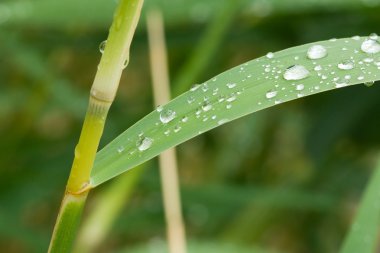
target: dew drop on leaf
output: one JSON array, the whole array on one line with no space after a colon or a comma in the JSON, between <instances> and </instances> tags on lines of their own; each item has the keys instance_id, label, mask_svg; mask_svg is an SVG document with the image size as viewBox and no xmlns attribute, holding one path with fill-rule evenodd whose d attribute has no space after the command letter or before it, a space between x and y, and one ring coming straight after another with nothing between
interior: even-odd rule
<instances>
[{"instance_id":1,"label":"dew drop on leaf","mask_svg":"<svg viewBox=\"0 0 380 253\"><path fill-rule=\"evenodd\" d=\"M272 52L270 52L266 54L266 57L270 59L271 59L275 56L274 55Z\"/></svg>"},{"instance_id":2,"label":"dew drop on leaf","mask_svg":"<svg viewBox=\"0 0 380 253\"><path fill-rule=\"evenodd\" d=\"M277 95L277 91L269 90L266 94L266 98L269 99L273 98Z\"/></svg>"},{"instance_id":3,"label":"dew drop on leaf","mask_svg":"<svg viewBox=\"0 0 380 253\"><path fill-rule=\"evenodd\" d=\"M284 76L283 74L284 79L289 80L300 80L308 77L310 73L304 66L300 65L295 65L288 67L285 71Z\"/></svg>"},{"instance_id":4,"label":"dew drop on leaf","mask_svg":"<svg viewBox=\"0 0 380 253\"><path fill-rule=\"evenodd\" d=\"M118 147L117 151L120 155L124 150L124 146L119 146L121 147Z\"/></svg>"},{"instance_id":5,"label":"dew drop on leaf","mask_svg":"<svg viewBox=\"0 0 380 253\"><path fill-rule=\"evenodd\" d=\"M101 42L99 46L99 50L101 54L103 54L106 46L107 40L106 40L102 42Z\"/></svg>"},{"instance_id":6,"label":"dew drop on leaf","mask_svg":"<svg viewBox=\"0 0 380 253\"><path fill-rule=\"evenodd\" d=\"M345 60L339 63L338 64L338 68L342 70L350 70L354 68L354 66L355 66L353 61L349 60Z\"/></svg>"},{"instance_id":7,"label":"dew drop on leaf","mask_svg":"<svg viewBox=\"0 0 380 253\"><path fill-rule=\"evenodd\" d=\"M171 121L175 118L176 114L176 112L172 110L166 109L168 110L163 110L160 114L160 121L165 124L166 123L170 122Z\"/></svg>"},{"instance_id":8,"label":"dew drop on leaf","mask_svg":"<svg viewBox=\"0 0 380 253\"><path fill-rule=\"evenodd\" d=\"M379 52L380 52L380 45L378 41L370 38L368 39L366 39L361 45L361 50L366 53L371 54L375 54Z\"/></svg>"},{"instance_id":9,"label":"dew drop on leaf","mask_svg":"<svg viewBox=\"0 0 380 253\"><path fill-rule=\"evenodd\" d=\"M144 137L140 139L137 143L137 147L139 151L143 151L149 149L151 146L153 142L153 139L146 137Z\"/></svg>"},{"instance_id":10,"label":"dew drop on leaf","mask_svg":"<svg viewBox=\"0 0 380 253\"><path fill-rule=\"evenodd\" d=\"M231 89L232 88L236 87L236 83L227 83L226 86Z\"/></svg>"},{"instance_id":11,"label":"dew drop on leaf","mask_svg":"<svg viewBox=\"0 0 380 253\"><path fill-rule=\"evenodd\" d=\"M323 58L327 56L327 51L325 47L321 45L314 45L310 47L307 52L307 57L310 59L319 59Z\"/></svg>"}]
</instances>

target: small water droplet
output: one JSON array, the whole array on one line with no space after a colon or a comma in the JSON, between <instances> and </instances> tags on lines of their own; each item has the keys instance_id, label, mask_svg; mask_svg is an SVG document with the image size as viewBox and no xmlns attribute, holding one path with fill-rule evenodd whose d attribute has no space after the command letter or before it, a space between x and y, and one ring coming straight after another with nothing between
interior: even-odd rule
<instances>
[{"instance_id":1,"label":"small water droplet","mask_svg":"<svg viewBox=\"0 0 380 253\"><path fill-rule=\"evenodd\" d=\"M360 40L360 36L356 36L358 35L354 36L351 38L354 40Z\"/></svg>"},{"instance_id":2,"label":"small water droplet","mask_svg":"<svg viewBox=\"0 0 380 253\"><path fill-rule=\"evenodd\" d=\"M205 93L208 89L208 87L207 83L204 83L202 86L203 93L204 91Z\"/></svg>"},{"instance_id":3,"label":"small water droplet","mask_svg":"<svg viewBox=\"0 0 380 253\"><path fill-rule=\"evenodd\" d=\"M176 112L172 110L166 109L168 110L163 110L160 114L160 121L165 124L166 123L170 122L171 121L175 118L176 114Z\"/></svg>"},{"instance_id":4,"label":"small water droplet","mask_svg":"<svg viewBox=\"0 0 380 253\"><path fill-rule=\"evenodd\" d=\"M277 95L277 91L269 90L266 94L266 98L270 99L275 97Z\"/></svg>"},{"instance_id":5,"label":"small water droplet","mask_svg":"<svg viewBox=\"0 0 380 253\"><path fill-rule=\"evenodd\" d=\"M177 126L174 127L174 132L176 133L180 131L181 129L181 127L177 125Z\"/></svg>"},{"instance_id":6,"label":"small water droplet","mask_svg":"<svg viewBox=\"0 0 380 253\"><path fill-rule=\"evenodd\" d=\"M100 43L99 48L100 53L103 54L107 43L107 40L104 40L104 41Z\"/></svg>"},{"instance_id":7,"label":"small water droplet","mask_svg":"<svg viewBox=\"0 0 380 253\"><path fill-rule=\"evenodd\" d=\"M349 81L347 79L343 78L337 78L335 81L335 87L338 88L344 87L348 85Z\"/></svg>"},{"instance_id":8,"label":"small water droplet","mask_svg":"<svg viewBox=\"0 0 380 253\"><path fill-rule=\"evenodd\" d=\"M194 84L190 89L190 91L194 91L196 90L201 86L199 84Z\"/></svg>"},{"instance_id":9,"label":"small water droplet","mask_svg":"<svg viewBox=\"0 0 380 253\"><path fill-rule=\"evenodd\" d=\"M188 104L190 104L194 102L195 100L196 99L192 96L189 96L187 99Z\"/></svg>"},{"instance_id":10,"label":"small water droplet","mask_svg":"<svg viewBox=\"0 0 380 253\"><path fill-rule=\"evenodd\" d=\"M226 86L231 89L232 88L236 87L236 83L227 83Z\"/></svg>"},{"instance_id":11,"label":"small water droplet","mask_svg":"<svg viewBox=\"0 0 380 253\"><path fill-rule=\"evenodd\" d=\"M187 116L183 116L181 120L181 121L185 123L186 122L188 121L188 117Z\"/></svg>"},{"instance_id":12,"label":"small water droplet","mask_svg":"<svg viewBox=\"0 0 380 253\"><path fill-rule=\"evenodd\" d=\"M377 40L378 39L378 35L375 33L371 33L369 36L370 39L373 40Z\"/></svg>"},{"instance_id":13,"label":"small water droplet","mask_svg":"<svg viewBox=\"0 0 380 253\"><path fill-rule=\"evenodd\" d=\"M160 106L157 106L156 110L157 112L161 112L163 110L163 106L162 105L158 105Z\"/></svg>"},{"instance_id":14,"label":"small water droplet","mask_svg":"<svg viewBox=\"0 0 380 253\"><path fill-rule=\"evenodd\" d=\"M224 124L228 122L228 119L222 119L218 121L217 124L220 125Z\"/></svg>"},{"instance_id":15,"label":"small water droplet","mask_svg":"<svg viewBox=\"0 0 380 253\"><path fill-rule=\"evenodd\" d=\"M376 82L372 81L367 81L369 82L365 82L364 85L368 87L374 86L372 85Z\"/></svg>"},{"instance_id":16,"label":"small water droplet","mask_svg":"<svg viewBox=\"0 0 380 253\"><path fill-rule=\"evenodd\" d=\"M310 59L319 59L323 58L327 56L327 51L325 47L321 45L314 45L310 47L307 52L307 57Z\"/></svg>"},{"instance_id":17,"label":"small water droplet","mask_svg":"<svg viewBox=\"0 0 380 253\"><path fill-rule=\"evenodd\" d=\"M209 102L205 101L202 105L202 110L204 111L208 111L212 108L212 104Z\"/></svg>"},{"instance_id":18,"label":"small water droplet","mask_svg":"<svg viewBox=\"0 0 380 253\"><path fill-rule=\"evenodd\" d=\"M350 60L345 60L343 61L338 64L338 68L342 70L350 70L354 68L354 62Z\"/></svg>"},{"instance_id":19,"label":"small water droplet","mask_svg":"<svg viewBox=\"0 0 380 253\"><path fill-rule=\"evenodd\" d=\"M236 100L236 95L235 94L231 94L231 96L226 99L227 102L231 102Z\"/></svg>"},{"instance_id":20,"label":"small water droplet","mask_svg":"<svg viewBox=\"0 0 380 253\"><path fill-rule=\"evenodd\" d=\"M283 74L284 79L289 80L300 80L308 77L310 73L309 72L304 66L300 65L295 65L288 67L285 71L284 76Z\"/></svg>"},{"instance_id":21,"label":"small water droplet","mask_svg":"<svg viewBox=\"0 0 380 253\"><path fill-rule=\"evenodd\" d=\"M124 150L125 149L124 146L119 146L121 147L118 147L117 151L120 155Z\"/></svg>"},{"instance_id":22,"label":"small water droplet","mask_svg":"<svg viewBox=\"0 0 380 253\"><path fill-rule=\"evenodd\" d=\"M298 91L302 91L304 89L304 85L302 84L298 84L296 87L297 92Z\"/></svg>"},{"instance_id":23,"label":"small water droplet","mask_svg":"<svg viewBox=\"0 0 380 253\"><path fill-rule=\"evenodd\" d=\"M322 66L320 65L318 65L314 67L314 70L317 71L321 71L322 70Z\"/></svg>"},{"instance_id":24,"label":"small water droplet","mask_svg":"<svg viewBox=\"0 0 380 253\"><path fill-rule=\"evenodd\" d=\"M275 56L274 55L272 52L268 52L266 55L267 58L271 59Z\"/></svg>"},{"instance_id":25,"label":"small water droplet","mask_svg":"<svg viewBox=\"0 0 380 253\"><path fill-rule=\"evenodd\" d=\"M123 63L123 69L124 69L128 66L129 60L129 58L125 59L125 61Z\"/></svg>"}]
</instances>

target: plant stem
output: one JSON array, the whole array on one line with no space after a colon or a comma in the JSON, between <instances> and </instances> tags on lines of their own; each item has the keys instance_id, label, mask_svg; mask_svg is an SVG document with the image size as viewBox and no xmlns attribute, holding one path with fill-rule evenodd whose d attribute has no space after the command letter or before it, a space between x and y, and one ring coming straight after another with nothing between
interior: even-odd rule
<instances>
[{"instance_id":1,"label":"plant stem","mask_svg":"<svg viewBox=\"0 0 380 253\"><path fill-rule=\"evenodd\" d=\"M90 176L96 153L103 130L107 114L116 94L122 72L128 63L129 59L129 50L132 39L141 11L143 0L121 0L115 14L114 18L103 54L91 90L91 94L87 111L78 144L75 149L75 155L65 193L53 232L49 248L50 253L61 252L70 252L73 244L83 208L88 194L91 188Z\"/></svg>"},{"instance_id":2,"label":"plant stem","mask_svg":"<svg viewBox=\"0 0 380 253\"><path fill-rule=\"evenodd\" d=\"M175 148L171 148L163 152L159 157L159 163L162 189L165 215L167 226L167 235L169 247L169 252L174 253L186 253L186 240L184 224L182 215L180 193L178 178L178 173ZM150 57L154 98L156 106L166 104L170 99L169 73L168 72L167 56L164 33L164 26L162 16L159 11L150 11L147 16L148 40L149 38Z\"/></svg>"}]
</instances>

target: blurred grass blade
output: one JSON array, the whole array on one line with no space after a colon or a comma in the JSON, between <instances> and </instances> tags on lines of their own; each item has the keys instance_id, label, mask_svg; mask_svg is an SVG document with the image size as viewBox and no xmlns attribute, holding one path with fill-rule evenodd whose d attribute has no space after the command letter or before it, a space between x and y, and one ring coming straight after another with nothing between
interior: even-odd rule
<instances>
[{"instance_id":1,"label":"blurred grass blade","mask_svg":"<svg viewBox=\"0 0 380 253\"><path fill-rule=\"evenodd\" d=\"M189 58L181 68L177 77L174 81L173 94L178 95L184 92L188 89L189 85L196 81L197 77L206 71L208 66L220 48L221 43L232 24L234 19L240 11L242 5L240 0L229 0L222 3L221 6L221 10L214 13L214 16L203 35L200 41L196 46L194 50L189 54Z\"/></svg>"},{"instance_id":2,"label":"blurred grass blade","mask_svg":"<svg viewBox=\"0 0 380 253\"><path fill-rule=\"evenodd\" d=\"M190 90L149 114L124 132L98 153L91 176L91 186L94 187L134 167L166 150L202 133L225 123L243 116L281 103L321 92L351 85L379 80L379 56L363 52L361 48L363 42L372 44L373 53L377 52L380 46L377 41L358 37L337 40L337 39L304 45L288 49L256 59L231 69L202 84L196 85ZM307 57L307 51L314 45L322 45L327 51L327 55L319 59L311 60Z\"/></svg>"},{"instance_id":3,"label":"blurred grass blade","mask_svg":"<svg viewBox=\"0 0 380 253\"><path fill-rule=\"evenodd\" d=\"M380 158L377 165L377 166L365 191L354 222L351 227L351 229L344 242L340 253L374 253L379 243L380 218L380 170Z\"/></svg>"}]
</instances>

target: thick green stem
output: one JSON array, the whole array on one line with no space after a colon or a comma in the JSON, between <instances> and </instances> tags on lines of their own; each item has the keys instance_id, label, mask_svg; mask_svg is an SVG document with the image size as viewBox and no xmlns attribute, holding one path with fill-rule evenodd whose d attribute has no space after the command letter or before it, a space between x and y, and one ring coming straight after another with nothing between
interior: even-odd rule
<instances>
[{"instance_id":1,"label":"thick green stem","mask_svg":"<svg viewBox=\"0 0 380 253\"><path fill-rule=\"evenodd\" d=\"M122 72L128 63L129 59L129 50L132 39L141 11L143 0L121 0L119 5L116 11L101 61L91 89L91 94L87 111L78 144L75 149L75 155L62 204L57 218L49 248L49 253L63 253L70 252L73 244L78 226L80 221L81 215L88 193L92 187L90 177L91 172L108 111L116 94Z\"/></svg>"}]
</instances>

